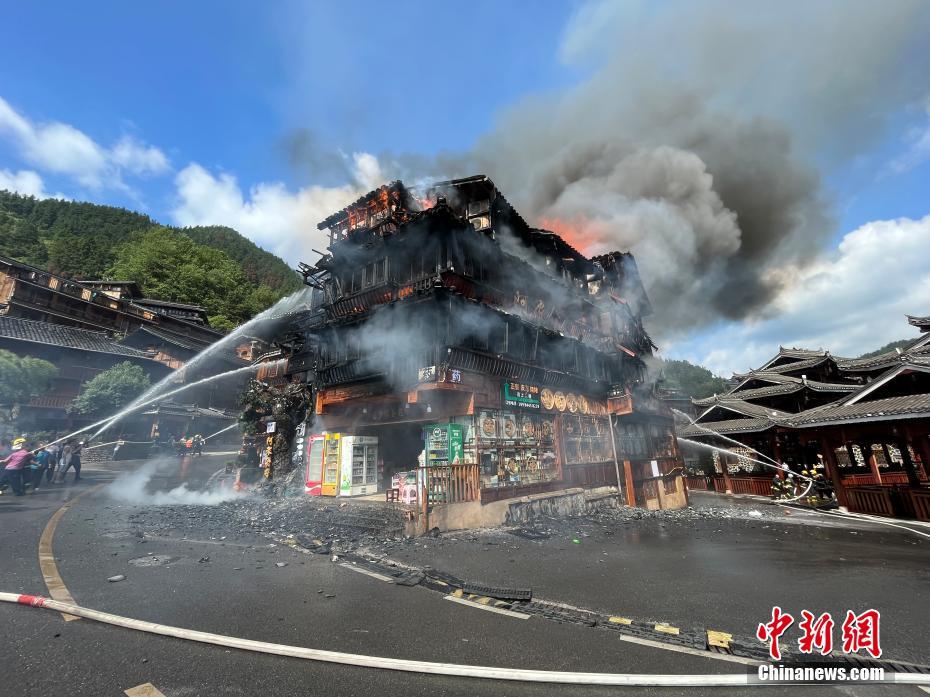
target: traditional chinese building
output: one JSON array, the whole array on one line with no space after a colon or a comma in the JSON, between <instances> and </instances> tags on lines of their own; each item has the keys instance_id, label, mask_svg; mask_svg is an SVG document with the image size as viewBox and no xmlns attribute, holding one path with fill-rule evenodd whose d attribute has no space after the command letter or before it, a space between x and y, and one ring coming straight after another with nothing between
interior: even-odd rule
<instances>
[{"instance_id":1,"label":"traditional chinese building","mask_svg":"<svg viewBox=\"0 0 930 697\"><path fill-rule=\"evenodd\" d=\"M312 304L279 343L288 353L287 378L305 381L315 388L315 420L311 429L378 437L380 484L386 485L392 473L435 461L458 470L449 476L482 502L574 486L617 485L619 473L630 498L637 489L641 500L656 498L657 481L680 464L670 413L647 386L644 360L654 348L642 322L652 311L632 255L621 251L588 258L554 233L529 226L486 176L475 176L411 190L398 181L381 187L319 223L331 239L327 252L313 266L301 265L307 284L314 288ZM462 451L444 462L425 442L425 426L461 432Z\"/></svg>"},{"instance_id":2,"label":"traditional chinese building","mask_svg":"<svg viewBox=\"0 0 930 697\"><path fill-rule=\"evenodd\" d=\"M694 424L678 430L680 436L722 447L713 457L719 474L715 486L738 493L768 494L773 471L751 460L760 459L752 450L758 451L798 472L822 461L834 486L840 504L858 512L930 519L930 352L930 317L908 317L908 322L923 333L907 346L871 358L851 359L833 356L827 351L780 348L777 354L759 369L734 376L735 386L725 394L693 401L700 410ZM743 443L741 448L721 436Z\"/></svg>"},{"instance_id":3,"label":"traditional chinese building","mask_svg":"<svg viewBox=\"0 0 930 697\"><path fill-rule=\"evenodd\" d=\"M210 327L205 311L197 306L145 298L136 283L127 281L81 281L63 277L5 257L0 257L0 346L19 355L43 358L57 364L59 371L52 390L23 406L23 414L34 429L55 431L71 429L89 420L69 415L67 408L80 391L82 384L117 363L127 360L142 366L154 383L175 370L182 369L190 359L225 335ZM210 410L206 416L213 418L215 409L232 409L236 406L235 395L209 384L203 388L195 388L183 395L184 404L166 404L165 408L189 414L200 407ZM253 342L246 342L221 353L209 367L210 372L241 367L253 361ZM154 425L155 421L145 424L140 422L125 425L143 436L149 435ZM178 383L203 377L199 374L178 373Z\"/></svg>"}]
</instances>

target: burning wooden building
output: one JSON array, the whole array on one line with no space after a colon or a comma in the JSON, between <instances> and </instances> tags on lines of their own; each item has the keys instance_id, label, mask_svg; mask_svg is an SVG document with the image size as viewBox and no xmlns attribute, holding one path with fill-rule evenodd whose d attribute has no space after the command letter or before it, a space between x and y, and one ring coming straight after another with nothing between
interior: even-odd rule
<instances>
[{"instance_id":1,"label":"burning wooden building","mask_svg":"<svg viewBox=\"0 0 930 697\"><path fill-rule=\"evenodd\" d=\"M314 386L316 415L310 429L378 439L377 458L362 457L345 476L367 493L390 487L392 473L426 466L449 477L443 500L492 500L577 486L616 485L621 479L630 501L636 489L641 503L675 495L675 479L663 477L680 464L670 413L648 390L644 360L654 347L642 323L652 310L632 255L620 251L588 258L552 232L532 227L517 213L487 176L474 176L411 190L398 181L385 185L321 222L318 228L329 231L330 247L313 266L301 265L306 283L314 288L312 306L293 323L285 340L289 377Z\"/></svg>"}]
</instances>

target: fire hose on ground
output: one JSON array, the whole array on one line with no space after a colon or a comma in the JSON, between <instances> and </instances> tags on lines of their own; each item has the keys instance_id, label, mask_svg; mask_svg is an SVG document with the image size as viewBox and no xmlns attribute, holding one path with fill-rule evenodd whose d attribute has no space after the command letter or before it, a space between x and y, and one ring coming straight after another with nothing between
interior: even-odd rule
<instances>
[{"instance_id":1,"label":"fire hose on ground","mask_svg":"<svg viewBox=\"0 0 930 697\"><path fill-rule=\"evenodd\" d=\"M103 623L143 632L243 650L353 666L436 675L557 684L621 686L731 686L755 684L748 673L695 675L596 673L555 671L478 666L433 662L345 653L251 640L176 627L125 617L39 596L0 592L0 601L61 612ZM919 685L928 683L928 676L924 674L887 672L886 676L892 683Z\"/></svg>"}]
</instances>

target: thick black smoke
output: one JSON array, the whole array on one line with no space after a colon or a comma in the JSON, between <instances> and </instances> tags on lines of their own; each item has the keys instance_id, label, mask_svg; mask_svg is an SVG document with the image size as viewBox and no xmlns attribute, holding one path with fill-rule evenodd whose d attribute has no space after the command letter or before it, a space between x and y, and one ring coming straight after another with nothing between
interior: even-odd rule
<instances>
[{"instance_id":1,"label":"thick black smoke","mask_svg":"<svg viewBox=\"0 0 930 697\"><path fill-rule=\"evenodd\" d=\"M470 165L489 174L528 219L543 223L554 221L582 231L587 254L627 248L634 252L656 309L654 328L663 338L723 319L747 319L777 311L777 297L792 270L814 261L836 229L817 169L846 164L882 133L883 120L890 111L930 93L930 66L920 41L930 35L930 4L906 0L899 2L790 3L766 9L757 4L675 4L637 16L620 3L592 3L581 9L562 49L573 58L586 47L599 48L605 65L584 84L569 92L538 96L510 109L469 155Z\"/></svg>"}]
</instances>

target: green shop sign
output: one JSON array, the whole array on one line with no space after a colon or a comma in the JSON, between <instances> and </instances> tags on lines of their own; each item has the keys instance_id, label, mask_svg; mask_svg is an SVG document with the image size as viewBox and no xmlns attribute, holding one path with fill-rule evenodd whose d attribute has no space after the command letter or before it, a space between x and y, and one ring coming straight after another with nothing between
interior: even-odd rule
<instances>
[{"instance_id":1,"label":"green shop sign","mask_svg":"<svg viewBox=\"0 0 930 697\"><path fill-rule=\"evenodd\" d=\"M540 391L539 386L520 383L513 381L505 381L503 384L503 403L504 407L510 407L540 410Z\"/></svg>"}]
</instances>

